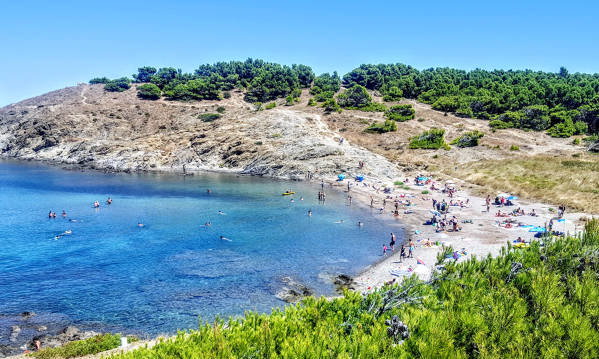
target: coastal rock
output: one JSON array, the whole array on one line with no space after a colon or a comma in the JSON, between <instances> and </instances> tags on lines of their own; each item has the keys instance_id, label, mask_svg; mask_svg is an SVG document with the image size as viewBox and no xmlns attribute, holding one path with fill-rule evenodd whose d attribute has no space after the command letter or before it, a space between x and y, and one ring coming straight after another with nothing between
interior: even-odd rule
<instances>
[{"instance_id":1,"label":"coastal rock","mask_svg":"<svg viewBox=\"0 0 599 359\"><path fill-rule=\"evenodd\" d=\"M27 349L34 350L36 347L35 342L39 340L43 348L50 347L55 347L62 346L72 341L82 340L90 338L99 334L99 333L92 331L82 331L76 327L72 326L68 326L64 328L56 335L44 334L36 336L27 344Z\"/></svg>"},{"instance_id":2,"label":"coastal rock","mask_svg":"<svg viewBox=\"0 0 599 359\"><path fill-rule=\"evenodd\" d=\"M276 297L288 303L292 303L297 302L303 298L314 294L313 290L304 284L288 276L286 276L281 278L281 282L284 284L282 288L280 288L276 294Z\"/></svg>"},{"instance_id":3,"label":"coastal rock","mask_svg":"<svg viewBox=\"0 0 599 359\"><path fill-rule=\"evenodd\" d=\"M353 278L349 276L344 274L340 274L335 277L333 283L335 285L335 289L338 293L342 293L344 289L353 290L355 290L355 282Z\"/></svg>"},{"instance_id":4,"label":"coastal rock","mask_svg":"<svg viewBox=\"0 0 599 359\"><path fill-rule=\"evenodd\" d=\"M588 151L592 152L596 152L599 153L599 140L589 146L588 149Z\"/></svg>"},{"instance_id":5,"label":"coastal rock","mask_svg":"<svg viewBox=\"0 0 599 359\"><path fill-rule=\"evenodd\" d=\"M18 335L21 333L21 329L19 326L15 325L11 327L10 341L12 342L16 342L17 340Z\"/></svg>"},{"instance_id":6,"label":"coastal rock","mask_svg":"<svg viewBox=\"0 0 599 359\"><path fill-rule=\"evenodd\" d=\"M19 314L19 316L25 320L29 319L35 316L36 314L33 312L25 311Z\"/></svg>"}]
</instances>

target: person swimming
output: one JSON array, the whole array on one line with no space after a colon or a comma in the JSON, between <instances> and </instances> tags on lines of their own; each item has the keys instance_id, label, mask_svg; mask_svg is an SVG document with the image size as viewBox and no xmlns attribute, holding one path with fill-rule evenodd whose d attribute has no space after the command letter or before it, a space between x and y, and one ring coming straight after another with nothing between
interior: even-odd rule
<instances>
[{"instance_id":1,"label":"person swimming","mask_svg":"<svg viewBox=\"0 0 599 359\"><path fill-rule=\"evenodd\" d=\"M363 226L363 222L359 221L358 224L359 227L362 227Z\"/></svg>"},{"instance_id":2,"label":"person swimming","mask_svg":"<svg viewBox=\"0 0 599 359\"><path fill-rule=\"evenodd\" d=\"M57 235L54 237L54 240L58 240L60 237L61 236Z\"/></svg>"},{"instance_id":3,"label":"person swimming","mask_svg":"<svg viewBox=\"0 0 599 359\"><path fill-rule=\"evenodd\" d=\"M211 226L211 222L206 222L205 225L207 227Z\"/></svg>"},{"instance_id":4,"label":"person swimming","mask_svg":"<svg viewBox=\"0 0 599 359\"><path fill-rule=\"evenodd\" d=\"M343 222L342 218L341 220L334 222L334 223L338 224L343 223Z\"/></svg>"},{"instance_id":5,"label":"person swimming","mask_svg":"<svg viewBox=\"0 0 599 359\"><path fill-rule=\"evenodd\" d=\"M308 216L312 216L312 212L310 208L308 211Z\"/></svg>"},{"instance_id":6,"label":"person swimming","mask_svg":"<svg viewBox=\"0 0 599 359\"><path fill-rule=\"evenodd\" d=\"M226 213L222 211L218 211L218 215L219 214L222 216L226 215Z\"/></svg>"},{"instance_id":7,"label":"person swimming","mask_svg":"<svg viewBox=\"0 0 599 359\"><path fill-rule=\"evenodd\" d=\"M50 210L48 214L48 218L52 218L52 211Z\"/></svg>"},{"instance_id":8,"label":"person swimming","mask_svg":"<svg viewBox=\"0 0 599 359\"><path fill-rule=\"evenodd\" d=\"M221 235L220 238L220 240L229 241L231 242L232 240Z\"/></svg>"},{"instance_id":9,"label":"person swimming","mask_svg":"<svg viewBox=\"0 0 599 359\"><path fill-rule=\"evenodd\" d=\"M300 201L303 201L304 200L303 197L300 197Z\"/></svg>"},{"instance_id":10,"label":"person swimming","mask_svg":"<svg viewBox=\"0 0 599 359\"><path fill-rule=\"evenodd\" d=\"M108 197L107 201L106 201L109 206L112 202L112 201L111 197Z\"/></svg>"},{"instance_id":11,"label":"person swimming","mask_svg":"<svg viewBox=\"0 0 599 359\"><path fill-rule=\"evenodd\" d=\"M62 217L65 218L66 218L67 215L64 209L62 212Z\"/></svg>"},{"instance_id":12,"label":"person swimming","mask_svg":"<svg viewBox=\"0 0 599 359\"><path fill-rule=\"evenodd\" d=\"M290 202L294 202L294 201L293 197L290 201Z\"/></svg>"},{"instance_id":13,"label":"person swimming","mask_svg":"<svg viewBox=\"0 0 599 359\"><path fill-rule=\"evenodd\" d=\"M142 227L144 227L144 224L140 222L138 222L137 226L141 228Z\"/></svg>"},{"instance_id":14,"label":"person swimming","mask_svg":"<svg viewBox=\"0 0 599 359\"><path fill-rule=\"evenodd\" d=\"M62 234L68 235L72 234L72 230L67 230Z\"/></svg>"},{"instance_id":15,"label":"person swimming","mask_svg":"<svg viewBox=\"0 0 599 359\"><path fill-rule=\"evenodd\" d=\"M211 192L211 190L209 189L207 189L207 194L210 194Z\"/></svg>"},{"instance_id":16,"label":"person swimming","mask_svg":"<svg viewBox=\"0 0 599 359\"><path fill-rule=\"evenodd\" d=\"M98 201L96 200L93 205L94 208L99 208L99 206L100 206Z\"/></svg>"}]
</instances>

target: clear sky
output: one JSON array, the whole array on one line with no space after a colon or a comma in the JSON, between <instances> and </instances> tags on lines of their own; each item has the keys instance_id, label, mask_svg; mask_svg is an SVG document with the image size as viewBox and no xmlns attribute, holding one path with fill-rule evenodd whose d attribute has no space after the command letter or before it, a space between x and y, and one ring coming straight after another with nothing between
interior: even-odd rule
<instances>
[{"instance_id":1,"label":"clear sky","mask_svg":"<svg viewBox=\"0 0 599 359\"><path fill-rule=\"evenodd\" d=\"M420 69L441 66L469 69L478 68L526 69L556 71L563 65L571 72L599 72L599 1L461 1L457 0L429 1L325 1L218 1L147 1L111 0L94 1L0 0L0 106L100 76L115 77L133 74L140 65L171 66L191 72L200 64L226 60L244 60L249 57L286 64L301 63L311 66L317 74L337 70L341 75L363 63L406 63Z\"/></svg>"}]
</instances>

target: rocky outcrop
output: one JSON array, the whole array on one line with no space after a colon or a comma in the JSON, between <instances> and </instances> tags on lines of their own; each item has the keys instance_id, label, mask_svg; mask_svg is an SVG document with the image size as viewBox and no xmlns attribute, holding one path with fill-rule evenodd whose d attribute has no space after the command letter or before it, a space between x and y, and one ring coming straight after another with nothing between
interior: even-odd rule
<instances>
[{"instance_id":1,"label":"rocky outcrop","mask_svg":"<svg viewBox=\"0 0 599 359\"><path fill-rule=\"evenodd\" d=\"M288 303L292 303L300 301L304 297L312 296L314 292L311 288L291 277L286 276L281 278L281 281L283 285L276 293L276 297Z\"/></svg>"},{"instance_id":2,"label":"rocky outcrop","mask_svg":"<svg viewBox=\"0 0 599 359\"><path fill-rule=\"evenodd\" d=\"M588 147L588 151L593 152L599 153L599 140L595 142Z\"/></svg>"},{"instance_id":3,"label":"rocky outcrop","mask_svg":"<svg viewBox=\"0 0 599 359\"><path fill-rule=\"evenodd\" d=\"M183 166L187 172L210 170L294 179L303 179L308 176L327 177L342 173L351 176L359 174L393 178L397 175L397 167L381 157L341 139L340 135L330 130L319 114L302 111L300 105L256 112L253 107L243 101L241 93L234 93L230 99L189 103L159 100L151 101L137 99L134 89L119 93L105 93L101 85L80 85L57 91L0 109L0 157L47 161L109 171L162 171L183 172ZM201 114L216 113L219 106L222 116L214 121L203 122ZM359 169L359 161L365 161L368 169Z\"/></svg>"}]
</instances>

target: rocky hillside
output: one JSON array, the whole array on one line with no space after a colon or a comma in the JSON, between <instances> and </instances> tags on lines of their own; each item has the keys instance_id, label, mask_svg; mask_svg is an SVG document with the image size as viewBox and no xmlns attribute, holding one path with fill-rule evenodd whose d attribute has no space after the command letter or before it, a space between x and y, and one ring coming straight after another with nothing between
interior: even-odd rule
<instances>
[{"instance_id":1,"label":"rocky hillside","mask_svg":"<svg viewBox=\"0 0 599 359\"><path fill-rule=\"evenodd\" d=\"M227 100L194 102L151 101L138 99L134 88L121 93L106 93L101 85L81 84L20 102L0 109L0 156L6 158L33 159L111 171L175 171L218 170L276 177L302 179L311 174L317 177L344 173L352 175L359 173L358 162L363 161L369 164L366 175L391 178L398 175L396 166L383 158L347 141L340 141L339 134L331 131L317 111L302 111L306 104L255 112L254 106L243 101L241 93L235 93ZM217 114L220 106L221 118L213 119L202 115Z\"/></svg>"}]
</instances>

